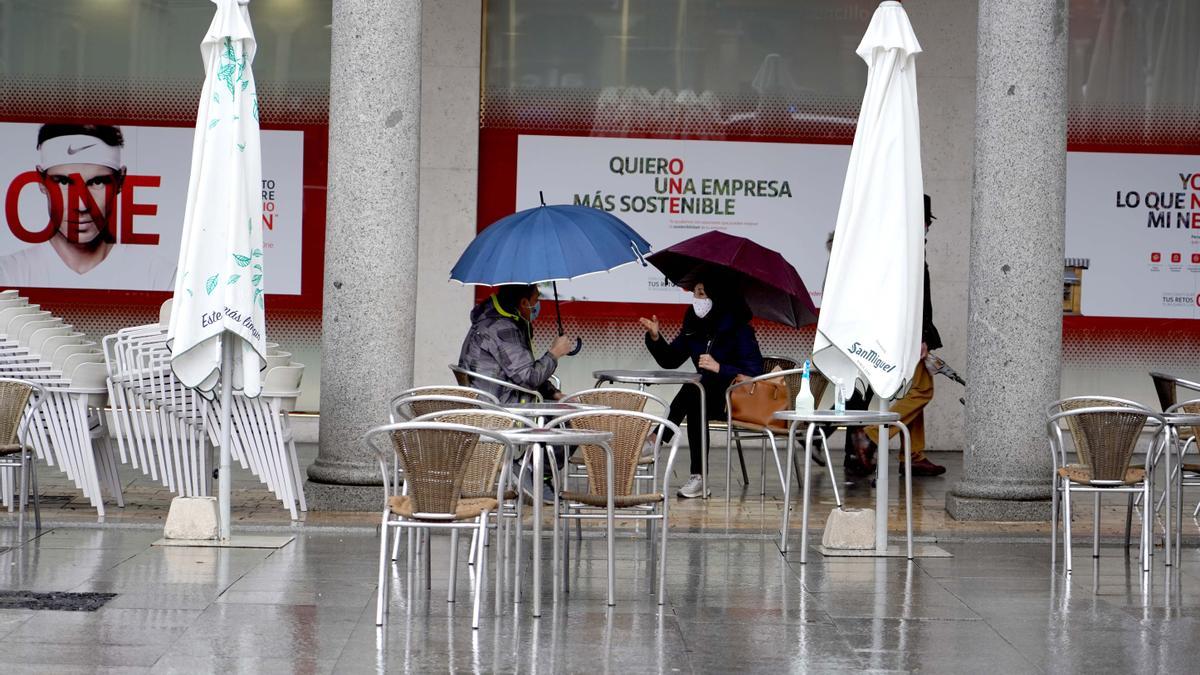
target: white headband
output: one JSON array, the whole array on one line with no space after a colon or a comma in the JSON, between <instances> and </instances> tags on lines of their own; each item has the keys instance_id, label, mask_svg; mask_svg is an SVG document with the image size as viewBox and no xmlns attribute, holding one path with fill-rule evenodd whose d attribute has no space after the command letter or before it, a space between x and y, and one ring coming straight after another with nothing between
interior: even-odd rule
<instances>
[{"instance_id":1,"label":"white headband","mask_svg":"<svg viewBox=\"0 0 1200 675\"><path fill-rule=\"evenodd\" d=\"M55 137L47 140L40 145L41 162L40 166L44 169L63 164L94 164L108 167L117 171L122 167L119 147L110 145L95 136L80 134Z\"/></svg>"}]
</instances>

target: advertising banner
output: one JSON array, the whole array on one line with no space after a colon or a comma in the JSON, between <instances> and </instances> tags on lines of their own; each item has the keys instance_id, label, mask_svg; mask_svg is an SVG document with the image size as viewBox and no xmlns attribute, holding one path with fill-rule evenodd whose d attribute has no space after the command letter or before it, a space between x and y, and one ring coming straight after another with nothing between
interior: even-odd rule
<instances>
[{"instance_id":1,"label":"advertising banner","mask_svg":"<svg viewBox=\"0 0 1200 675\"><path fill-rule=\"evenodd\" d=\"M4 190L4 227L0 229L0 287L150 291L171 291L178 259L194 132L192 127L42 125L0 122L0 185ZM263 130L261 135L263 165L262 186L266 293L296 295L301 291L303 131Z\"/></svg>"},{"instance_id":2,"label":"advertising banner","mask_svg":"<svg viewBox=\"0 0 1200 675\"><path fill-rule=\"evenodd\" d=\"M825 244L834 227L850 151L849 145L830 145L523 135L518 139L517 210L548 204L584 204L609 211L633 227L658 250L713 229L744 237L781 253L798 271L818 307L829 253ZM560 292L578 300L645 303L686 303L690 298L667 283L658 269L633 265L559 285Z\"/></svg>"},{"instance_id":3,"label":"advertising banner","mask_svg":"<svg viewBox=\"0 0 1200 675\"><path fill-rule=\"evenodd\" d=\"M1187 155L1164 155L1121 153L1073 152L1068 154L1066 209L1067 215L1064 312L1090 316L1200 319L1200 157ZM1072 295L1077 299L1078 307L1071 307Z\"/></svg>"}]
</instances>

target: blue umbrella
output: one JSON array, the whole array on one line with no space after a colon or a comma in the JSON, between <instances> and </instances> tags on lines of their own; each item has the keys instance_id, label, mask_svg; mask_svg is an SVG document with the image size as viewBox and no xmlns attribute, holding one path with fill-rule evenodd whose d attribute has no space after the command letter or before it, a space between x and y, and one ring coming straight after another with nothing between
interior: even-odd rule
<instances>
[{"instance_id":1,"label":"blue umbrella","mask_svg":"<svg viewBox=\"0 0 1200 675\"><path fill-rule=\"evenodd\" d=\"M590 274L607 271L634 262L641 262L651 248L648 242L620 219L603 210L585 206L549 205L543 205L507 216L486 227L469 245L451 271L450 278L464 284L489 285L553 283L559 334L564 334L559 310L556 281L574 279Z\"/></svg>"}]
</instances>

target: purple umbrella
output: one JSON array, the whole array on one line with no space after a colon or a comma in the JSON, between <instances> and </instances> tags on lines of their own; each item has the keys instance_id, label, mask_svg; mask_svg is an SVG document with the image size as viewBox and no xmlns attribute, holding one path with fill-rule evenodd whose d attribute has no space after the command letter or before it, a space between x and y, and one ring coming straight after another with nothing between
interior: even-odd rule
<instances>
[{"instance_id":1,"label":"purple umbrella","mask_svg":"<svg viewBox=\"0 0 1200 675\"><path fill-rule=\"evenodd\" d=\"M817 321L817 311L801 278L793 266L778 253L745 238L714 230L683 241L649 256L645 259L662 271L668 280L689 291L695 283L714 276L732 279L754 316L797 328Z\"/></svg>"}]
</instances>

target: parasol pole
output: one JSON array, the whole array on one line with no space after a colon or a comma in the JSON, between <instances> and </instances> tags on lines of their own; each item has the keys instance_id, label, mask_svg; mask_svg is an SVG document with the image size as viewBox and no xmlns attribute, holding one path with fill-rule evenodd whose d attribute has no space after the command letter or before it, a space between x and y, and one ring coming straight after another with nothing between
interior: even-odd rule
<instances>
[{"instance_id":1,"label":"parasol pole","mask_svg":"<svg viewBox=\"0 0 1200 675\"><path fill-rule=\"evenodd\" d=\"M226 331L221 337L222 364L221 368L220 419L219 441L220 453L218 480L219 538L223 542L229 542L231 535L231 470L232 402L233 356L232 333Z\"/></svg>"},{"instance_id":2,"label":"parasol pole","mask_svg":"<svg viewBox=\"0 0 1200 675\"><path fill-rule=\"evenodd\" d=\"M888 548L887 539L887 530L889 501L888 490L888 467L890 467L890 439L888 426L880 425L878 429L878 438L876 464L877 468L876 497L875 548L877 554L885 554ZM879 411L883 413L889 412L892 400L880 396Z\"/></svg>"}]
</instances>

